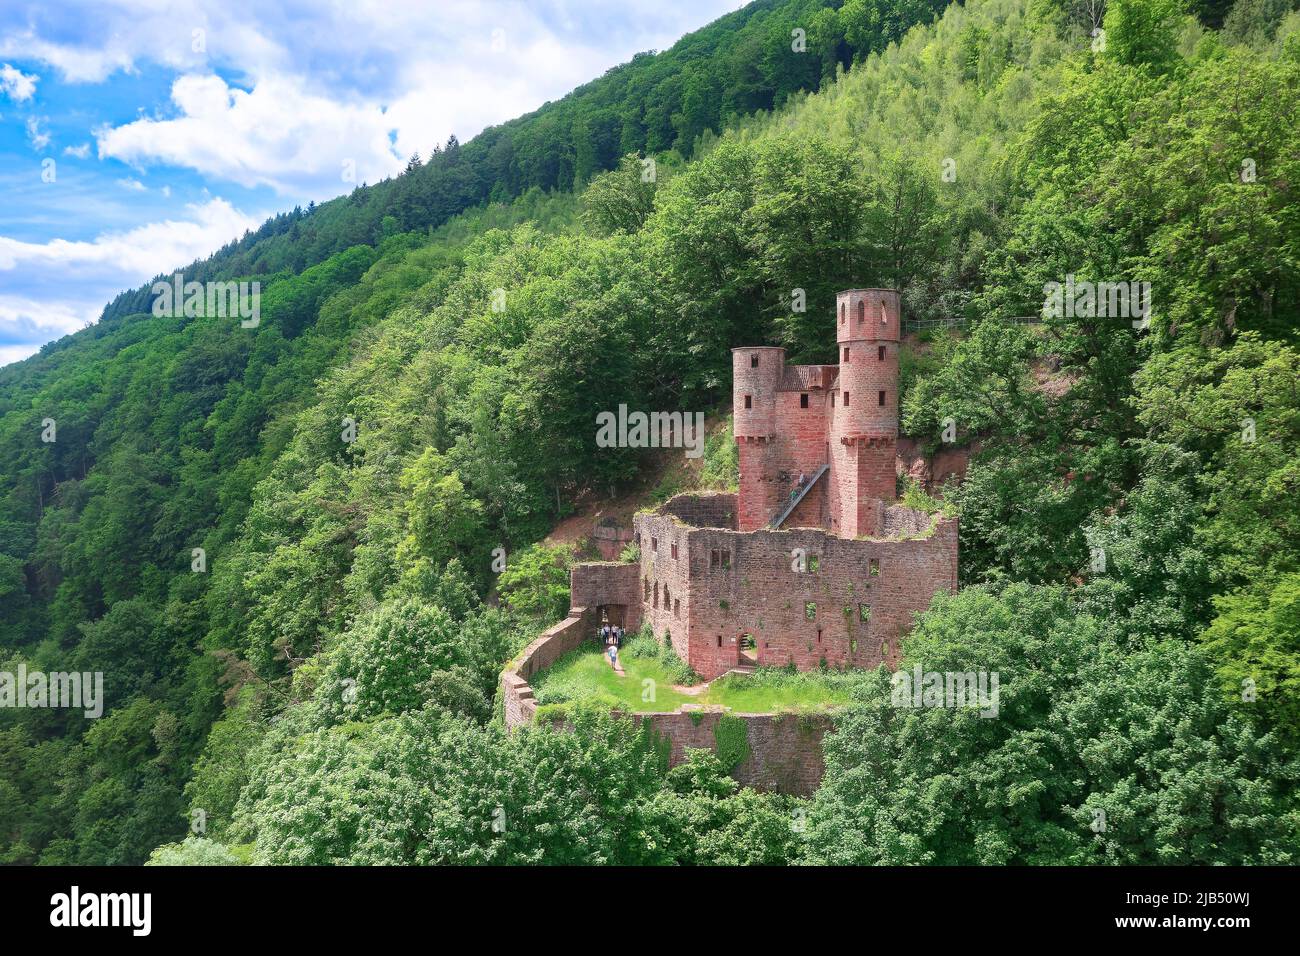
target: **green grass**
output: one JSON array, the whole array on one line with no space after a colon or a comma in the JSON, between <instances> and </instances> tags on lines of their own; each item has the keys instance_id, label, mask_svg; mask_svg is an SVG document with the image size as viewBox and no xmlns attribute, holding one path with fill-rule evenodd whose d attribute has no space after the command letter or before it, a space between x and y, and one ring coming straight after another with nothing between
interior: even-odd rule
<instances>
[{"instance_id":1,"label":"green grass","mask_svg":"<svg viewBox=\"0 0 1300 956\"><path fill-rule=\"evenodd\" d=\"M622 678L614 672L599 649L592 644L574 651L534 678L532 685L540 706L590 700L631 712L659 712L676 710L687 702L704 706L719 705L744 713L825 711L847 703L851 699L853 687L861 675L856 672L817 672L795 673L787 670L761 669L752 675L733 675L715 680L703 693L693 696L674 690L675 672L657 658L621 652L620 661L627 675ZM643 680L654 680L655 701L642 701Z\"/></svg>"},{"instance_id":2,"label":"green grass","mask_svg":"<svg viewBox=\"0 0 1300 956\"><path fill-rule=\"evenodd\" d=\"M532 684L539 705L595 700L623 710L638 712L672 711L696 699L671 689L677 678L658 658L634 656L620 651L620 662L627 676L620 676L611 668L603 652L594 645L587 645L564 656L551 667L534 678ZM646 680L654 681L654 702L642 701Z\"/></svg>"},{"instance_id":3,"label":"green grass","mask_svg":"<svg viewBox=\"0 0 1300 956\"><path fill-rule=\"evenodd\" d=\"M832 709L848 703L852 695L852 688L860 675L854 673L818 672L792 673L788 670L764 668L751 675L729 675L714 681L697 700L704 703L722 705L738 712L761 713L784 711L806 712Z\"/></svg>"}]
</instances>

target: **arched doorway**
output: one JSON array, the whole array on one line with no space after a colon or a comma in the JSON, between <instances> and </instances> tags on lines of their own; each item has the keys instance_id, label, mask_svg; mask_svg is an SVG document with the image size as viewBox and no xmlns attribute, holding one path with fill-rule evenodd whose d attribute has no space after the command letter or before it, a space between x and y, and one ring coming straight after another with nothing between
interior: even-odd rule
<instances>
[{"instance_id":1,"label":"arched doorway","mask_svg":"<svg viewBox=\"0 0 1300 956\"><path fill-rule=\"evenodd\" d=\"M626 605L620 604L606 604L597 606L597 615L596 636L599 637L602 629L607 625L625 630L626 612ZM624 630L624 638L620 645L626 640L627 635Z\"/></svg>"}]
</instances>

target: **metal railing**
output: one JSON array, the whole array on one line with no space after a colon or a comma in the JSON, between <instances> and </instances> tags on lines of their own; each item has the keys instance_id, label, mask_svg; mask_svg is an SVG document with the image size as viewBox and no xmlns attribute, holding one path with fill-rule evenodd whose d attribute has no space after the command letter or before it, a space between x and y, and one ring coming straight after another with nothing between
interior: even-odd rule
<instances>
[{"instance_id":1,"label":"metal railing","mask_svg":"<svg viewBox=\"0 0 1300 956\"><path fill-rule=\"evenodd\" d=\"M786 519L804 498L816 483L829 470L829 463L823 465L801 489L797 490L784 510L768 525L773 529L777 529Z\"/></svg>"}]
</instances>

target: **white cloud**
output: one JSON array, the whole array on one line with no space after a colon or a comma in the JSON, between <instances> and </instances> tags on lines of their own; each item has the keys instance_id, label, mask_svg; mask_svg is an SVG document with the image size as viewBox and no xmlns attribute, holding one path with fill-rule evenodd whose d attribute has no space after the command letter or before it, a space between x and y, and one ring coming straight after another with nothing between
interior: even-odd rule
<instances>
[{"instance_id":1,"label":"white cloud","mask_svg":"<svg viewBox=\"0 0 1300 956\"><path fill-rule=\"evenodd\" d=\"M187 218L157 222L124 231L104 233L89 241L56 240L34 244L0 236L0 365L34 354L44 342L61 337L97 320L105 305L121 291L137 287L157 275L165 274L206 256L258 225L262 217L245 215L221 198L186 207Z\"/></svg>"},{"instance_id":2,"label":"white cloud","mask_svg":"<svg viewBox=\"0 0 1300 956\"><path fill-rule=\"evenodd\" d=\"M122 289L131 287L172 268L178 268L213 252L248 229L256 228L260 220L237 211L227 200L216 198L200 205L186 205L190 218L152 223L122 232L102 234L91 241L72 241L56 239L43 243L31 243L0 236L0 271L25 270L59 267L96 271L100 274L121 276Z\"/></svg>"},{"instance_id":3,"label":"white cloud","mask_svg":"<svg viewBox=\"0 0 1300 956\"><path fill-rule=\"evenodd\" d=\"M33 96L39 76L32 74L28 75L23 73L9 64L0 65L0 92L7 96L16 103L24 102Z\"/></svg>"},{"instance_id":4,"label":"white cloud","mask_svg":"<svg viewBox=\"0 0 1300 956\"><path fill-rule=\"evenodd\" d=\"M39 152L44 150L49 144L51 138L49 132L41 125L46 122L46 118L31 116L25 122L28 139L33 149Z\"/></svg>"},{"instance_id":5,"label":"white cloud","mask_svg":"<svg viewBox=\"0 0 1300 956\"><path fill-rule=\"evenodd\" d=\"M566 0L499 0L493 3L442 0L435 6L363 0L307 8L232 0L222 3L182 0L166 5L147 0L117 0L117 7L87 9L83 14L106 44L93 63L74 54L85 49L34 45L35 54L70 78L101 77L148 59L179 71L171 90L172 111L97 130L99 158L115 158L138 166L171 165L246 187L267 186L294 200L330 198L351 188L341 175L345 160L355 163L357 184L397 174L413 151L424 156L454 133L464 142L486 126L531 111L647 47L667 45L682 33L742 4L742 0L627 0L617 5ZM192 29L204 30L201 54L192 50Z\"/></svg>"},{"instance_id":6,"label":"white cloud","mask_svg":"<svg viewBox=\"0 0 1300 956\"><path fill-rule=\"evenodd\" d=\"M251 187L267 185L281 192L320 197L336 195L350 188L343 180L343 161L352 160L357 181L372 182L401 171L405 160L392 148L393 120L379 107L335 101L306 90L298 81L279 77L268 79L249 91L230 86L216 75L184 75L174 82L171 96L181 115L171 119L142 118L121 126L96 130L99 158L113 158L138 166L161 164L193 168L201 174Z\"/></svg>"},{"instance_id":7,"label":"white cloud","mask_svg":"<svg viewBox=\"0 0 1300 956\"><path fill-rule=\"evenodd\" d=\"M42 344L72 333L96 320L102 309L102 303L37 301L29 298L0 294L0 365L19 360L37 352Z\"/></svg>"},{"instance_id":8,"label":"white cloud","mask_svg":"<svg viewBox=\"0 0 1300 956\"><path fill-rule=\"evenodd\" d=\"M135 172L98 165L78 169L56 199L38 201L6 221L55 230L75 221L91 236L105 211L120 223L124 198L142 216L152 216L140 180L159 184L155 199L169 196L168 174L143 176L152 167L193 170L206 179L278 191L286 206L347 192L342 164L354 162L356 184L399 173L412 151L424 156L454 133L464 142L485 127L538 108L644 49L666 47L682 34L744 4L744 0L476 0L439 0L435 5L366 0L321 4L250 0L63 0L58 4L0 4L0 98L31 105L37 83L110 83L108 94L86 90L77 113L57 116L55 129L60 139L82 140L75 131L109 114L93 112L100 99L115 104L117 74L138 74L151 95L134 121L104 126L93 133L99 158L127 163ZM114 294L202 257L259 223L223 200L212 199L165 220L101 233L91 240L21 241L0 236L0 362L10 361L48 330L51 338L94 318ZM27 119L27 138L38 151L54 145L45 117ZM153 76L172 77L171 100L158 109ZM89 142L61 149L64 156L88 159Z\"/></svg>"},{"instance_id":9,"label":"white cloud","mask_svg":"<svg viewBox=\"0 0 1300 956\"><path fill-rule=\"evenodd\" d=\"M17 60L35 60L59 70L63 78L75 83L100 83L119 70L131 70L135 58L122 48L121 35L113 36L108 41L108 46L101 49L74 46L63 43L52 43L42 39L29 29L5 34L0 40L0 56L7 56Z\"/></svg>"}]
</instances>

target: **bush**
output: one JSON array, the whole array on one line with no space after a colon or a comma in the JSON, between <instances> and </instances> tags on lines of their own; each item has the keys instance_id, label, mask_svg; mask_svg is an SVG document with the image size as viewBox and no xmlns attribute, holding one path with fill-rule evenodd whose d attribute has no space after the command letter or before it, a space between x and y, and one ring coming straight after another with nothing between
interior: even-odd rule
<instances>
[{"instance_id":1,"label":"bush","mask_svg":"<svg viewBox=\"0 0 1300 956\"><path fill-rule=\"evenodd\" d=\"M190 836L180 843L165 844L155 849L144 865L149 866L231 866L244 865L244 861L239 858L226 846L201 837Z\"/></svg>"},{"instance_id":2,"label":"bush","mask_svg":"<svg viewBox=\"0 0 1300 956\"><path fill-rule=\"evenodd\" d=\"M510 611L538 622L549 622L561 619L567 614L569 606L569 570L575 560L575 550L572 545L549 546L539 543L509 556L506 569L498 578L498 588L502 602Z\"/></svg>"},{"instance_id":3,"label":"bush","mask_svg":"<svg viewBox=\"0 0 1300 956\"><path fill-rule=\"evenodd\" d=\"M732 419L729 415L724 427L706 438L700 480L700 487L711 490L734 491L738 490L739 475L738 448L734 439Z\"/></svg>"},{"instance_id":4,"label":"bush","mask_svg":"<svg viewBox=\"0 0 1300 956\"><path fill-rule=\"evenodd\" d=\"M674 682L681 685L689 686L699 682L700 678L677 654L670 641L666 639L661 643L655 637L649 625L643 625L640 631L628 640L621 652L624 657L657 660Z\"/></svg>"}]
</instances>

